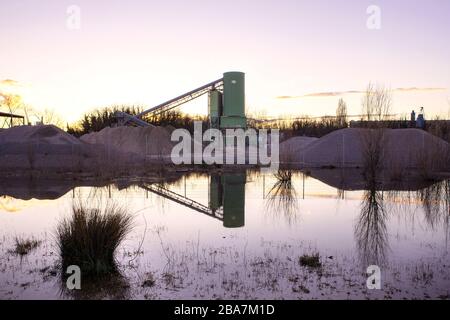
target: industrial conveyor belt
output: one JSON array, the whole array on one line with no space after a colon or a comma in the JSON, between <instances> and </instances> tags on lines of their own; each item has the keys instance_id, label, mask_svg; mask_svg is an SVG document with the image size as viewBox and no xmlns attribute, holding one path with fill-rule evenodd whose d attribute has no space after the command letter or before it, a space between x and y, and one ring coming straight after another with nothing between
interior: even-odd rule
<instances>
[{"instance_id":1,"label":"industrial conveyor belt","mask_svg":"<svg viewBox=\"0 0 450 320\"><path fill-rule=\"evenodd\" d=\"M216 88L220 87L223 83L223 78L221 78L179 96L156 106L146 110L134 116L123 112L117 112L116 117L118 118L121 125L132 124L140 126L145 126L149 124L142 119L150 115L157 115L163 112L170 110L195 99L203 95Z\"/></svg>"}]
</instances>

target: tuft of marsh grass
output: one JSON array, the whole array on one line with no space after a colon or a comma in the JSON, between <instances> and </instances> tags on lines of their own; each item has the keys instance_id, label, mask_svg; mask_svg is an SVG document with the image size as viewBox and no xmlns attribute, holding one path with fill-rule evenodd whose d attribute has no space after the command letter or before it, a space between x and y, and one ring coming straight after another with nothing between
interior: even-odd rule
<instances>
[{"instance_id":1,"label":"tuft of marsh grass","mask_svg":"<svg viewBox=\"0 0 450 320\"><path fill-rule=\"evenodd\" d=\"M292 171L290 170L278 170L275 174L274 172L274 177L279 181L285 183L290 183L292 179Z\"/></svg>"},{"instance_id":2,"label":"tuft of marsh grass","mask_svg":"<svg viewBox=\"0 0 450 320\"><path fill-rule=\"evenodd\" d=\"M321 263L319 254L317 253L315 253L310 255L306 254L302 255L299 259L299 262L301 266L303 266L311 268L320 268L322 267L322 263Z\"/></svg>"},{"instance_id":3,"label":"tuft of marsh grass","mask_svg":"<svg viewBox=\"0 0 450 320\"><path fill-rule=\"evenodd\" d=\"M277 213L281 210L285 215L289 223L293 222L296 218L295 216L298 211L297 193L292 182L292 170L279 170L273 175L277 180L270 190L267 195L266 210L268 212L272 212Z\"/></svg>"},{"instance_id":4,"label":"tuft of marsh grass","mask_svg":"<svg viewBox=\"0 0 450 320\"><path fill-rule=\"evenodd\" d=\"M41 243L41 241L34 239L25 239L17 237L15 239L15 246L14 250L9 251L17 255L23 256L26 255L38 247Z\"/></svg>"},{"instance_id":5,"label":"tuft of marsh grass","mask_svg":"<svg viewBox=\"0 0 450 320\"><path fill-rule=\"evenodd\" d=\"M79 266L84 276L99 276L117 272L117 267L115 259L115 253L118 247L132 228L132 217L125 208L121 208L114 204L108 204L105 208L97 207L89 208L80 202L72 204L72 214L69 218L62 221L57 228L57 237L63 271L70 265L75 265Z\"/></svg>"},{"instance_id":6,"label":"tuft of marsh grass","mask_svg":"<svg viewBox=\"0 0 450 320\"><path fill-rule=\"evenodd\" d=\"M155 286L156 282L156 280L153 274L152 273L148 273L146 279L143 281L141 286L144 287L151 287Z\"/></svg>"}]
</instances>

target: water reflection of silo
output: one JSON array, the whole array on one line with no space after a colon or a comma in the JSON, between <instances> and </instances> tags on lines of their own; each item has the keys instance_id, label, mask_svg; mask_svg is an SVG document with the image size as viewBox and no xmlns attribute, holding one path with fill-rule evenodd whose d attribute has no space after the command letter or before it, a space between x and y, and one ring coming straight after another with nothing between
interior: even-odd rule
<instances>
[{"instance_id":1,"label":"water reflection of silo","mask_svg":"<svg viewBox=\"0 0 450 320\"><path fill-rule=\"evenodd\" d=\"M210 189L209 206L211 210L216 210L222 206L223 208L223 226L227 228L234 228L243 227L245 223L245 193L246 173L226 173L222 175L212 175L211 178Z\"/></svg>"},{"instance_id":2,"label":"water reflection of silo","mask_svg":"<svg viewBox=\"0 0 450 320\"><path fill-rule=\"evenodd\" d=\"M221 176L219 175L211 175L210 177L209 192L209 207L214 213L222 207L222 198L223 190L221 180Z\"/></svg>"}]
</instances>

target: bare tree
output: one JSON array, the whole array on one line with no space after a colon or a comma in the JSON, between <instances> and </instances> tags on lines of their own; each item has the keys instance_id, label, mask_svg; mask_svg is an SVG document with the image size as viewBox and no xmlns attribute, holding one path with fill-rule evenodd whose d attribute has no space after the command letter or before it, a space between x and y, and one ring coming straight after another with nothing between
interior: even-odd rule
<instances>
[{"instance_id":1,"label":"bare tree","mask_svg":"<svg viewBox=\"0 0 450 320\"><path fill-rule=\"evenodd\" d=\"M12 114L17 114L20 112L18 111L23 111L24 104L22 100L21 96L15 94L5 93L0 92L0 109ZM18 119L7 119L5 118L2 126L3 128L7 122L9 127L9 125L14 125L14 123L18 124L20 122L20 124L22 120ZM10 123L8 122L11 121Z\"/></svg>"},{"instance_id":2,"label":"bare tree","mask_svg":"<svg viewBox=\"0 0 450 320\"><path fill-rule=\"evenodd\" d=\"M45 124L52 124L62 129L65 127L65 123L63 119L56 111L51 109L37 110L28 104L25 103L20 95L14 94L4 93L0 92L0 110L2 109L9 113L23 115L25 118L26 123L31 123L32 119L41 121Z\"/></svg>"},{"instance_id":3,"label":"bare tree","mask_svg":"<svg viewBox=\"0 0 450 320\"><path fill-rule=\"evenodd\" d=\"M391 108L392 99L391 90L385 87L377 87L375 94L375 112L377 117L379 121L382 120L386 120L390 114Z\"/></svg>"},{"instance_id":4,"label":"bare tree","mask_svg":"<svg viewBox=\"0 0 450 320\"><path fill-rule=\"evenodd\" d=\"M362 101L362 112L365 119L369 121L373 120L377 120L379 121L387 119L390 113L392 100L391 90L383 86L375 86L371 83L369 83L364 94Z\"/></svg>"},{"instance_id":5,"label":"bare tree","mask_svg":"<svg viewBox=\"0 0 450 320\"><path fill-rule=\"evenodd\" d=\"M22 99L19 95L6 93L0 93L0 95L3 99L2 100L2 107L7 110L7 112L11 113L15 113L16 112L23 107L23 103Z\"/></svg>"},{"instance_id":6,"label":"bare tree","mask_svg":"<svg viewBox=\"0 0 450 320\"><path fill-rule=\"evenodd\" d=\"M364 118L368 121L372 120L373 111L374 103L374 87L372 83L369 83L366 88L364 95L362 99L362 114Z\"/></svg>"},{"instance_id":7,"label":"bare tree","mask_svg":"<svg viewBox=\"0 0 450 320\"><path fill-rule=\"evenodd\" d=\"M343 127L347 126L347 106L345 102L342 98L340 98L338 104L338 106L336 110L336 120L339 127Z\"/></svg>"},{"instance_id":8,"label":"bare tree","mask_svg":"<svg viewBox=\"0 0 450 320\"><path fill-rule=\"evenodd\" d=\"M65 121L63 119L55 110L51 109L43 109L45 110L35 112L35 116L39 118L42 123L48 125L50 124L58 127L62 129L64 129L65 125Z\"/></svg>"}]
</instances>

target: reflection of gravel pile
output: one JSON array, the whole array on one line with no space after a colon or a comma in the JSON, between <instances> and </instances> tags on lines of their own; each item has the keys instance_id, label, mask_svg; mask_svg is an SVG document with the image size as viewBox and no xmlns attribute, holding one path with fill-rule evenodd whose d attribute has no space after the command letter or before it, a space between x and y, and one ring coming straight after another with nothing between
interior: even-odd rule
<instances>
[{"instance_id":1,"label":"reflection of gravel pile","mask_svg":"<svg viewBox=\"0 0 450 320\"><path fill-rule=\"evenodd\" d=\"M366 152L368 143L380 139L382 164L383 167L391 167L395 166L406 167L419 167L425 164L432 167L450 153L450 147L447 142L422 130L414 129L383 129L383 135L377 134L375 130L355 128L350 128L335 131L319 139L313 140L303 137L294 137L280 144L280 150L284 151L289 154L289 158L294 162L300 163L306 166L317 167L324 166L347 167L354 167L363 166L364 162L364 152Z\"/></svg>"},{"instance_id":2,"label":"reflection of gravel pile","mask_svg":"<svg viewBox=\"0 0 450 320\"><path fill-rule=\"evenodd\" d=\"M173 145L170 139L171 133L174 129L169 127L168 128L151 126L145 127L128 127L124 126L111 128L110 126L101 130L101 131L83 135L80 139L85 142L93 144L99 144L108 147L113 147L123 152L135 153L141 155L165 156L170 155Z\"/></svg>"}]
</instances>

